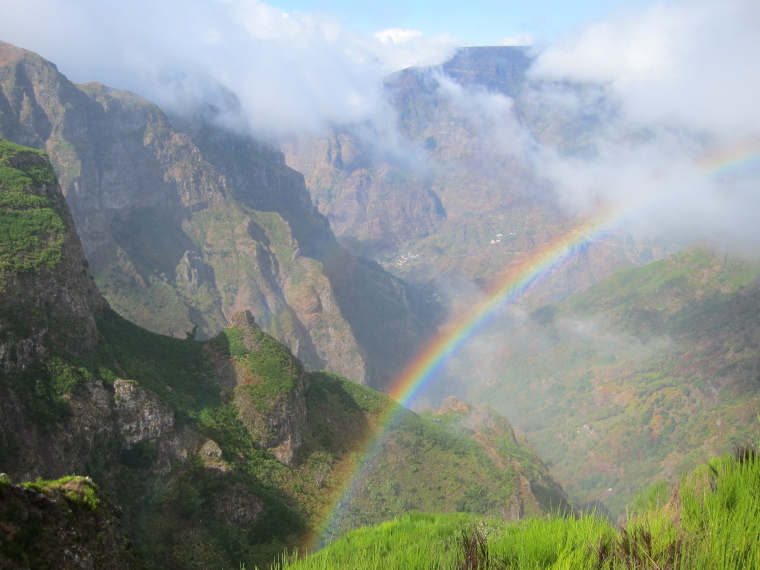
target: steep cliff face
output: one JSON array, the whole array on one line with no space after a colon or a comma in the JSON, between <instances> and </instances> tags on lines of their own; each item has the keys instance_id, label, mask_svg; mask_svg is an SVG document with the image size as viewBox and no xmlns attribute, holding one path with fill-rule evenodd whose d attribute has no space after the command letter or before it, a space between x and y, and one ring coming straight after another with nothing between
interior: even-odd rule
<instances>
[{"instance_id":1,"label":"steep cliff face","mask_svg":"<svg viewBox=\"0 0 760 570\"><path fill-rule=\"evenodd\" d=\"M204 339L223 329L228 318L238 310L252 310L261 326L292 348L310 369L328 369L376 386L383 386L421 338L425 337L434 318L428 306L404 285L378 270L368 271L338 246L325 218L313 206L301 175L286 166L281 153L246 136L232 133L214 125L214 109L208 108L192 117L168 117L155 105L132 93L112 89L97 83L73 85L49 62L34 54L0 43L0 136L48 151L78 228L86 257L99 287L115 310L152 330L182 338L189 333ZM365 312L378 305L392 308L369 319L362 318ZM399 330L399 336L372 337L377 328Z\"/></svg>"},{"instance_id":2,"label":"steep cliff face","mask_svg":"<svg viewBox=\"0 0 760 570\"><path fill-rule=\"evenodd\" d=\"M411 171L405 170L403 166L373 161L372 154L365 144L347 128L332 128L324 138L304 138L282 145L289 165L304 174L316 205L329 220L336 233L350 250L373 257L395 251L408 242L422 239L433 232L447 216L431 178Z\"/></svg>"}]
</instances>

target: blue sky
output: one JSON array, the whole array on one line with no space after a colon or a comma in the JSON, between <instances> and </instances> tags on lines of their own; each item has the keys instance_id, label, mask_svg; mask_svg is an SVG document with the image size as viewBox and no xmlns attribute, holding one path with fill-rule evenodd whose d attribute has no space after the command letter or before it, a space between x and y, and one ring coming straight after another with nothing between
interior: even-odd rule
<instances>
[{"instance_id":1,"label":"blue sky","mask_svg":"<svg viewBox=\"0 0 760 570\"><path fill-rule=\"evenodd\" d=\"M347 28L364 33L372 33L389 28L401 28L418 30L429 36L447 33L455 36L466 45L494 45L504 38L527 34L543 42L554 41L562 32L571 30L592 21L627 12L641 11L654 4L654 0L466 0L415 0L411 1L389 0L367 0L363 2L352 0L283 0L269 3L288 12L324 13L337 16Z\"/></svg>"}]
</instances>

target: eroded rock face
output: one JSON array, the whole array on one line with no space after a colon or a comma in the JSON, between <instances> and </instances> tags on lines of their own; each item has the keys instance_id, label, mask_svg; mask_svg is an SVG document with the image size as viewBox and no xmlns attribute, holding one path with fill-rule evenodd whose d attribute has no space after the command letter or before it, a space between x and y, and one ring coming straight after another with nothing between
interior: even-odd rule
<instances>
[{"instance_id":1,"label":"eroded rock face","mask_svg":"<svg viewBox=\"0 0 760 570\"><path fill-rule=\"evenodd\" d=\"M264 505L245 485L238 483L232 485L226 489L224 493L220 493L213 498L212 507L217 518L226 522L232 523L244 528L248 528L260 518L264 510Z\"/></svg>"},{"instance_id":2,"label":"eroded rock face","mask_svg":"<svg viewBox=\"0 0 760 570\"><path fill-rule=\"evenodd\" d=\"M15 479L26 481L39 477L56 478L80 471L96 449L113 439L115 432L113 418L112 397L100 381L87 382L80 386L74 396L66 398L70 414L59 424L58 429L52 429L30 417L28 403L24 402L7 382L0 380L0 452L4 455L12 454L13 460L3 462L3 469Z\"/></svg>"},{"instance_id":3,"label":"eroded rock face","mask_svg":"<svg viewBox=\"0 0 760 570\"><path fill-rule=\"evenodd\" d=\"M287 465L292 464L296 453L300 448L303 442L303 433L306 427L307 413L305 401L305 390L304 377L302 373L293 390L273 403L271 411L263 418L263 422L268 426L269 437L261 438L260 445L270 450L278 460Z\"/></svg>"},{"instance_id":4,"label":"eroded rock face","mask_svg":"<svg viewBox=\"0 0 760 570\"><path fill-rule=\"evenodd\" d=\"M209 268L203 263L202 259L198 253L193 251L186 251L181 259L179 264L175 270L175 278L178 286L186 290L189 295L194 295L198 293L204 283L208 282L210 275Z\"/></svg>"},{"instance_id":5,"label":"eroded rock face","mask_svg":"<svg viewBox=\"0 0 760 570\"><path fill-rule=\"evenodd\" d=\"M133 381L119 379L114 382L114 406L117 417L117 429L125 447L130 447L142 441L158 438L174 426L174 413L170 406L153 393L145 389Z\"/></svg>"},{"instance_id":6,"label":"eroded rock face","mask_svg":"<svg viewBox=\"0 0 760 570\"><path fill-rule=\"evenodd\" d=\"M250 310L243 310L235 313L230 319L229 326L232 327L238 327L244 329L252 327L260 328L255 321L255 317Z\"/></svg>"}]
</instances>

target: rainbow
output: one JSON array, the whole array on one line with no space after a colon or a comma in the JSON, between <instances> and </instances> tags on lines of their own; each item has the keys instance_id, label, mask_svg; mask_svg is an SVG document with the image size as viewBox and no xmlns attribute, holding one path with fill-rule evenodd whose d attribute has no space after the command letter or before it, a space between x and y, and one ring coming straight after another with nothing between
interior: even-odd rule
<instances>
[{"instance_id":1,"label":"rainbow","mask_svg":"<svg viewBox=\"0 0 760 570\"><path fill-rule=\"evenodd\" d=\"M760 145L757 141L753 140L720 151L711 153L698 160L698 164L702 170L711 176L718 179L748 172L756 172L760 165L760 152L757 151Z\"/></svg>"},{"instance_id":2,"label":"rainbow","mask_svg":"<svg viewBox=\"0 0 760 570\"><path fill-rule=\"evenodd\" d=\"M451 355L481 329L501 308L515 301L533 285L585 249L594 241L603 237L613 225L611 221L615 216L599 215L575 229L538 247L515 260L501 276L486 290L482 300L448 324L417 356L390 388L388 395L404 406L408 406L420 392L436 375ZM391 406L385 416L380 419L380 428L361 445L357 454L360 458L323 525L311 541L310 550L321 548L340 524L341 516L355 494L359 492L363 482L375 463L383 446L384 437L400 418L406 407Z\"/></svg>"},{"instance_id":3,"label":"rainbow","mask_svg":"<svg viewBox=\"0 0 760 570\"><path fill-rule=\"evenodd\" d=\"M465 343L497 313L499 308L513 302L536 283L583 250L592 242L603 237L610 225L605 217L598 216L595 220L586 223L576 229L537 248L514 261L508 268L487 290L483 299L453 321L421 352L394 383L388 392L389 396L407 407L437 373L455 351Z\"/></svg>"},{"instance_id":4,"label":"rainbow","mask_svg":"<svg viewBox=\"0 0 760 570\"><path fill-rule=\"evenodd\" d=\"M583 251L593 242L606 236L613 227L618 227L627 216L648 206L651 199L633 201L617 211L604 211L567 233L552 240L517 258L489 287L480 301L449 323L417 356L388 390L388 395L403 406L392 406L380 422L380 429L366 439L360 447L354 468L323 524L311 541L310 549L319 549L340 526L341 518L353 496L361 490L362 484L382 450L384 437L396 423L406 408L446 364L448 358L477 333L503 307L514 302L535 284L549 275L569 260ZM718 179L760 166L760 144L751 144L703 157L698 163L704 173Z\"/></svg>"}]
</instances>

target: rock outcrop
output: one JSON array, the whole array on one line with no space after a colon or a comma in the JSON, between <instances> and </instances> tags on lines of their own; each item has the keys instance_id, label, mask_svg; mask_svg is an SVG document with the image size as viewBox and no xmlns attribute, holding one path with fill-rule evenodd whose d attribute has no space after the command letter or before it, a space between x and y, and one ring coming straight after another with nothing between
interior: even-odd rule
<instances>
[{"instance_id":1,"label":"rock outcrop","mask_svg":"<svg viewBox=\"0 0 760 570\"><path fill-rule=\"evenodd\" d=\"M95 570L102 568L140 569L145 567L143 560L133 548L123 529L120 510L103 497L90 479L82 477L70 477L57 481L46 481L23 485L13 483L4 474L0 474L0 536L2 567L7 569L44 568Z\"/></svg>"},{"instance_id":2,"label":"rock outcrop","mask_svg":"<svg viewBox=\"0 0 760 570\"><path fill-rule=\"evenodd\" d=\"M218 378L222 378L226 389L230 391L235 405L240 412L240 417L258 448L270 451L283 464L292 465L304 440L307 424L306 394L307 376L301 363L284 347L260 329L249 311L240 311L232 316L230 326L227 330L230 344L239 343L247 354L235 356L232 347L211 345L211 352L215 360ZM268 377L263 371L277 370L277 378Z\"/></svg>"},{"instance_id":3,"label":"rock outcrop","mask_svg":"<svg viewBox=\"0 0 760 570\"><path fill-rule=\"evenodd\" d=\"M114 410L116 414L117 433L121 436L122 446L131 447L141 442L158 438L174 427L174 415L171 407L151 392L141 387L137 382L119 379L114 382Z\"/></svg>"}]
</instances>

